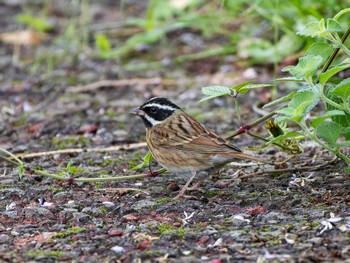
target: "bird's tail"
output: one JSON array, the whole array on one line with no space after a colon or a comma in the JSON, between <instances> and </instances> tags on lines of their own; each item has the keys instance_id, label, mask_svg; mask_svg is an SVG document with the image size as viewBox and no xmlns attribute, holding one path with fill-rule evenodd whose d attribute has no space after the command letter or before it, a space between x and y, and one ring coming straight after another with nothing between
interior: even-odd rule
<instances>
[{"instance_id":1,"label":"bird's tail","mask_svg":"<svg viewBox=\"0 0 350 263\"><path fill-rule=\"evenodd\" d=\"M240 159L246 159L253 160L267 164L271 164L274 165L272 163L263 159L249 155L239 152L227 152L229 153L225 153L219 154L223 156L228 156Z\"/></svg>"}]
</instances>

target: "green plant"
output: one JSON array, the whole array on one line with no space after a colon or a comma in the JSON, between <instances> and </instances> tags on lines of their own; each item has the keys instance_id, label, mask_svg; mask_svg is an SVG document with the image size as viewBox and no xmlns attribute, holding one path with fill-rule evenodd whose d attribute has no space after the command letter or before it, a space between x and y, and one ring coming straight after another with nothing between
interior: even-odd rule
<instances>
[{"instance_id":1,"label":"green plant","mask_svg":"<svg viewBox=\"0 0 350 263\"><path fill-rule=\"evenodd\" d=\"M48 18L47 17L42 15L38 16L26 13L23 13L16 16L15 19L18 22L27 25L32 28L39 32L47 32L53 29L53 25L48 22Z\"/></svg>"},{"instance_id":2,"label":"green plant","mask_svg":"<svg viewBox=\"0 0 350 263\"><path fill-rule=\"evenodd\" d=\"M307 137L344 160L350 163L350 158L341 152L341 147L350 147L350 78L345 79L335 78L336 74L350 67L350 52L344 43L350 33L350 26L341 39L338 33L343 32L341 24L338 21L341 16L350 12L350 8L341 11L332 18L318 20L310 22L302 29L298 31L299 35L322 39L323 43L319 41L312 44L306 52L304 56L300 58L297 66L287 66L282 70L290 73L293 77L282 78L275 80L294 82L299 86L298 89L281 98L274 100L263 108L289 101L287 105L275 111L280 115L275 121L282 123L293 122L300 126L300 130L294 131L284 132L269 142L272 143L284 143L288 140L298 141L301 138ZM212 87L205 87L202 91L206 96L203 100L214 98L220 96L231 96L248 91L250 83L245 83L231 88L218 86ZM331 63L340 49L347 58L338 61L330 67ZM321 115L320 109L315 107L325 105L325 114ZM311 121L307 118L311 115Z\"/></svg>"}]
</instances>

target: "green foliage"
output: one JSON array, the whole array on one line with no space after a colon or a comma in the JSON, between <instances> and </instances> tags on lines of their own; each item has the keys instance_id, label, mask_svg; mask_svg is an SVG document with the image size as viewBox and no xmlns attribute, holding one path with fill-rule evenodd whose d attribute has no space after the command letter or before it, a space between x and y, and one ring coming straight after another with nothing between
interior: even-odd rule
<instances>
[{"instance_id":1,"label":"green foliage","mask_svg":"<svg viewBox=\"0 0 350 263\"><path fill-rule=\"evenodd\" d=\"M108 59L111 55L111 44L109 40L106 35L102 34L98 34L96 35L95 36L95 46L97 50L99 57L103 58L104 59Z\"/></svg>"},{"instance_id":2,"label":"green foliage","mask_svg":"<svg viewBox=\"0 0 350 263\"><path fill-rule=\"evenodd\" d=\"M177 227L167 224L161 224L157 226L159 232L163 235L171 234L175 233L180 237L178 238L183 238L183 237L186 233L190 232L190 229L185 229L182 227Z\"/></svg>"},{"instance_id":3,"label":"green foliage","mask_svg":"<svg viewBox=\"0 0 350 263\"><path fill-rule=\"evenodd\" d=\"M64 253L63 251L56 251L44 250L38 249L36 250L28 250L26 253L27 256L36 258L37 257L52 257L57 258L61 257Z\"/></svg>"},{"instance_id":4,"label":"green foliage","mask_svg":"<svg viewBox=\"0 0 350 263\"><path fill-rule=\"evenodd\" d=\"M81 232L85 230L85 228L79 227L72 227L70 228L66 230L68 231L64 232L58 233L52 237L53 239L56 238L65 238Z\"/></svg>"},{"instance_id":5,"label":"green foliage","mask_svg":"<svg viewBox=\"0 0 350 263\"><path fill-rule=\"evenodd\" d=\"M350 163L350 158L344 155L340 150L341 147L350 147L350 141L349 131L350 123L350 78L344 79L332 79L333 76L343 70L349 68L349 58L335 64L330 68L319 73L319 69L323 66L330 57L332 50L332 44L340 48L348 56L350 56L350 50L344 45L345 39L341 40L338 33L342 31L342 27L335 18L341 17L337 15L332 19L322 19L308 23L305 27L298 32L299 35L321 38L324 42L317 42L310 46L304 57L301 57L297 65L285 67L282 71L288 71L297 80L301 80L306 84L300 85L298 92L293 92L286 96L278 100L278 102L283 101L290 100L289 104L284 108L277 111L281 116L277 119L280 121L292 121L298 124L306 136ZM307 122L307 115L311 113L321 102L327 105L327 112L321 116L319 112L316 117ZM266 106L277 104L273 102ZM337 85L332 84L335 81ZM340 14L344 14L343 10Z\"/></svg>"},{"instance_id":6,"label":"green foliage","mask_svg":"<svg viewBox=\"0 0 350 263\"><path fill-rule=\"evenodd\" d=\"M143 162L131 168L131 170L138 170L144 168L149 167L153 157L152 156L152 155L149 151L143 158Z\"/></svg>"},{"instance_id":7,"label":"green foliage","mask_svg":"<svg viewBox=\"0 0 350 263\"><path fill-rule=\"evenodd\" d=\"M168 203L173 201L173 199L169 197L163 197L165 198L161 198L157 200L156 199L156 203L160 205Z\"/></svg>"},{"instance_id":8,"label":"green foliage","mask_svg":"<svg viewBox=\"0 0 350 263\"><path fill-rule=\"evenodd\" d=\"M67 164L67 166L61 170L63 170L63 171L58 173L59 176L69 175L70 176L79 174L83 173L85 169L82 167L73 166L72 164L72 160L70 160Z\"/></svg>"},{"instance_id":9,"label":"green foliage","mask_svg":"<svg viewBox=\"0 0 350 263\"><path fill-rule=\"evenodd\" d=\"M43 16L35 16L30 14L24 13L17 15L15 18L17 22L27 25L31 28L32 28L39 32L47 32L53 29L53 26L49 23L47 18Z\"/></svg>"},{"instance_id":10,"label":"green foliage","mask_svg":"<svg viewBox=\"0 0 350 263\"><path fill-rule=\"evenodd\" d=\"M292 77L277 79L277 81L292 81L299 85L298 91L294 91L283 97L271 102L265 106L265 108L288 101L290 102L285 106L275 111L280 115L276 118L276 122L293 122L299 125L301 130L297 131L289 131L285 133L281 133L270 140L269 144L273 143L285 146L291 145L305 136L332 152L346 161L350 162L350 158L341 152L341 147L350 147L350 78L343 79L333 78L336 74L350 67L349 61L350 53L349 49L344 45L346 39L341 39L338 33L343 32L342 27L337 19L345 13L350 12L350 8L340 11L334 18L321 19L307 23L305 27L298 31L299 35L321 39L310 45L304 56L300 58L296 66L288 66L281 70L290 73ZM202 92L205 96L204 100L215 98L221 96L235 96L239 93L243 93L249 90L250 83L246 82L232 88L217 86L203 88ZM338 50L333 47L340 48L347 57L341 61L333 64L333 66L327 69L324 65L329 65ZM316 107L324 104L327 106L325 114L321 115ZM309 115L313 116L316 112L316 116L309 121L307 120ZM343 36L347 36L350 31L350 26L348 30Z\"/></svg>"},{"instance_id":11,"label":"green foliage","mask_svg":"<svg viewBox=\"0 0 350 263\"><path fill-rule=\"evenodd\" d=\"M229 96L236 97L238 93L242 94L246 93L250 90L258 88L269 87L272 85L268 84L252 84L251 85L252 81L248 81L235 86L230 88L225 86L212 86L204 87L202 88L202 92L206 97L201 100L200 101L200 102L219 97L224 96Z\"/></svg>"}]
</instances>

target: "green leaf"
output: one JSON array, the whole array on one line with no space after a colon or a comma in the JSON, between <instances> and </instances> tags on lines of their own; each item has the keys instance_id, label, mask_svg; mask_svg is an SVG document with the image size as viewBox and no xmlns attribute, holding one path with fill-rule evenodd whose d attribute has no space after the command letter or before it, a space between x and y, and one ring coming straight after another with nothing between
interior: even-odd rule
<instances>
[{"instance_id":1,"label":"green leaf","mask_svg":"<svg viewBox=\"0 0 350 263\"><path fill-rule=\"evenodd\" d=\"M225 86L210 86L206 87L203 87L202 89L202 93L207 96L199 101L200 102L218 97L223 96L228 96L232 94L232 90L229 88Z\"/></svg>"},{"instance_id":2,"label":"green leaf","mask_svg":"<svg viewBox=\"0 0 350 263\"><path fill-rule=\"evenodd\" d=\"M295 78L296 77L281 77L283 78L278 78L273 81L277 82L302 82L303 80Z\"/></svg>"},{"instance_id":3,"label":"green leaf","mask_svg":"<svg viewBox=\"0 0 350 263\"><path fill-rule=\"evenodd\" d=\"M314 74L321 65L323 60L321 56L317 55L317 56L308 55L310 56L306 56L299 58L299 63L295 66L288 66L282 69L283 72L289 71L292 75L298 79L305 78L309 77L309 76Z\"/></svg>"},{"instance_id":4,"label":"green leaf","mask_svg":"<svg viewBox=\"0 0 350 263\"><path fill-rule=\"evenodd\" d=\"M153 157L151 153L149 151L143 158L143 162L131 168L131 170L138 170L146 167L149 166L150 162L151 162Z\"/></svg>"},{"instance_id":5,"label":"green leaf","mask_svg":"<svg viewBox=\"0 0 350 263\"><path fill-rule=\"evenodd\" d=\"M109 51L111 49L111 45L109 40L108 39L106 35L102 34L98 34L96 35L95 36L95 45L99 51Z\"/></svg>"},{"instance_id":6,"label":"green leaf","mask_svg":"<svg viewBox=\"0 0 350 263\"><path fill-rule=\"evenodd\" d=\"M344 147L350 147L350 141L345 141L343 142L337 143L335 144L337 148Z\"/></svg>"},{"instance_id":7,"label":"green leaf","mask_svg":"<svg viewBox=\"0 0 350 263\"><path fill-rule=\"evenodd\" d=\"M350 140L350 127L348 127L344 129L341 134L348 140Z\"/></svg>"},{"instance_id":8,"label":"green leaf","mask_svg":"<svg viewBox=\"0 0 350 263\"><path fill-rule=\"evenodd\" d=\"M303 91L305 92L300 92L294 95L294 96L288 105L288 107L282 109L277 111L279 113L284 115L288 118L280 118L278 119L279 121L284 120L291 120L296 122L300 122L305 116L306 114L310 112L313 108L319 101L319 99L315 96L313 92L307 91Z\"/></svg>"},{"instance_id":9,"label":"green leaf","mask_svg":"<svg viewBox=\"0 0 350 263\"><path fill-rule=\"evenodd\" d=\"M329 69L325 72L320 74L319 81L322 84L326 83L330 78L339 72L348 68L350 68L350 59L348 58L341 63Z\"/></svg>"},{"instance_id":10,"label":"green leaf","mask_svg":"<svg viewBox=\"0 0 350 263\"><path fill-rule=\"evenodd\" d=\"M314 93L310 91L303 91L305 92L300 92L295 95L291 101L288 106L292 108L299 109L301 104L306 103L309 105L312 105L316 98Z\"/></svg>"},{"instance_id":11,"label":"green leaf","mask_svg":"<svg viewBox=\"0 0 350 263\"><path fill-rule=\"evenodd\" d=\"M47 32L54 28L53 27L51 23L50 24L48 20L46 17L42 16L36 16L29 14L27 14L23 13L25 14L20 14L15 17L15 18L17 22L25 24L36 30L40 32Z\"/></svg>"},{"instance_id":12,"label":"green leaf","mask_svg":"<svg viewBox=\"0 0 350 263\"><path fill-rule=\"evenodd\" d=\"M310 121L310 125L314 128L315 128L322 122L326 119L333 117L331 116L341 115L345 115L344 111L336 110L329 110L331 111L327 111L324 115L317 117Z\"/></svg>"},{"instance_id":13,"label":"green leaf","mask_svg":"<svg viewBox=\"0 0 350 263\"><path fill-rule=\"evenodd\" d=\"M266 104L262 107L263 109L268 107L273 106L285 101L292 99L296 93L297 92L291 92L291 93L285 96L271 102L267 104Z\"/></svg>"},{"instance_id":14,"label":"green leaf","mask_svg":"<svg viewBox=\"0 0 350 263\"><path fill-rule=\"evenodd\" d=\"M327 20L326 30L329 32L342 32L343 30L341 26L336 20L329 18Z\"/></svg>"},{"instance_id":15,"label":"green leaf","mask_svg":"<svg viewBox=\"0 0 350 263\"><path fill-rule=\"evenodd\" d=\"M346 128L346 127L350 127L350 114L346 112L345 111L345 115L340 115L332 116L332 120L337 123L341 125ZM337 96L332 94L332 92L335 88L335 86L328 86L328 88L325 93L326 96L330 99L338 104L342 104L343 102L343 100ZM328 110L335 110L336 108L332 105L327 103L326 106Z\"/></svg>"},{"instance_id":16,"label":"green leaf","mask_svg":"<svg viewBox=\"0 0 350 263\"><path fill-rule=\"evenodd\" d=\"M236 91L238 93L240 89L241 89L246 86L252 83L254 81L252 80L250 81L244 82L237 85L231 88L231 89Z\"/></svg>"},{"instance_id":17,"label":"green leaf","mask_svg":"<svg viewBox=\"0 0 350 263\"><path fill-rule=\"evenodd\" d=\"M335 88L329 93L335 95L341 98L345 101L349 98L350 94L350 78L347 78L337 85L336 84Z\"/></svg>"},{"instance_id":18,"label":"green leaf","mask_svg":"<svg viewBox=\"0 0 350 263\"><path fill-rule=\"evenodd\" d=\"M305 54L305 56L318 56L318 55L322 57L322 64L326 61L331 54L333 50L333 47L330 45L326 43L320 42L315 42L309 47Z\"/></svg>"},{"instance_id":19,"label":"green leaf","mask_svg":"<svg viewBox=\"0 0 350 263\"><path fill-rule=\"evenodd\" d=\"M20 165L17 167L19 174L19 178L22 179L24 172L24 165L22 165L24 164Z\"/></svg>"},{"instance_id":20,"label":"green leaf","mask_svg":"<svg viewBox=\"0 0 350 263\"><path fill-rule=\"evenodd\" d=\"M290 131L292 132L289 132L283 135L281 135L275 138L271 139L268 143L268 144L277 143L285 140L290 138L301 137L305 137L305 135L303 133L295 131Z\"/></svg>"},{"instance_id":21,"label":"green leaf","mask_svg":"<svg viewBox=\"0 0 350 263\"><path fill-rule=\"evenodd\" d=\"M237 90L237 93L239 93L243 94L253 89L262 88L269 87L273 86L270 84L251 84L244 86Z\"/></svg>"},{"instance_id":22,"label":"green leaf","mask_svg":"<svg viewBox=\"0 0 350 263\"><path fill-rule=\"evenodd\" d=\"M296 33L299 35L305 36L316 37L319 35L320 31L319 21L311 21L305 25L303 29L300 30Z\"/></svg>"},{"instance_id":23,"label":"green leaf","mask_svg":"<svg viewBox=\"0 0 350 263\"><path fill-rule=\"evenodd\" d=\"M317 126L316 131L317 136L318 136L324 139L328 144L332 146L335 145L335 144L341 133L343 129L343 127L339 124L335 122L329 122L323 121Z\"/></svg>"}]
</instances>

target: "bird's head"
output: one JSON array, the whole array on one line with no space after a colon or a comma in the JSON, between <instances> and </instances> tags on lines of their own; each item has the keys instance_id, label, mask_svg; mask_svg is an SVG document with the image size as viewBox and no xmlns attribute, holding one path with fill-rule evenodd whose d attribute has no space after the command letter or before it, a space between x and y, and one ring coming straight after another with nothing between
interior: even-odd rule
<instances>
[{"instance_id":1,"label":"bird's head","mask_svg":"<svg viewBox=\"0 0 350 263\"><path fill-rule=\"evenodd\" d=\"M154 97L149 100L139 107L131 111L130 112L130 113L141 117L143 121L146 128L151 128L158 124L159 124L180 109L176 104L172 103L169 99L162 97Z\"/></svg>"}]
</instances>

